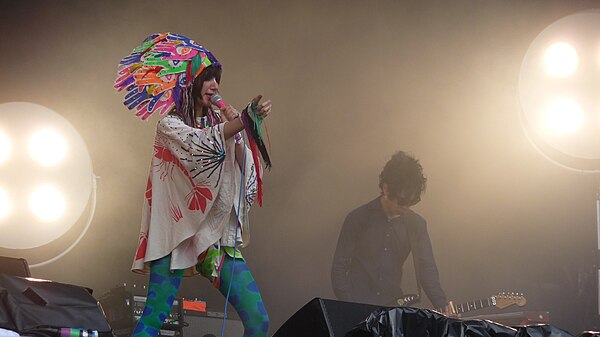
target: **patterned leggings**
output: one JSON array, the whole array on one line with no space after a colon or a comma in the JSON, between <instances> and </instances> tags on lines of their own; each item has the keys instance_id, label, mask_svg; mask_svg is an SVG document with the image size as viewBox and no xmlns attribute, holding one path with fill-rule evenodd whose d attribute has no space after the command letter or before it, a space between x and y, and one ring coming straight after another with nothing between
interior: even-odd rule
<instances>
[{"instance_id":1,"label":"patterned leggings","mask_svg":"<svg viewBox=\"0 0 600 337\"><path fill-rule=\"evenodd\" d=\"M229 300L238 313L244 326L244 337L267 337L269 319L260 294L253 277L245 261L237 258L233 264L233 258L226 254L220 274L221 278L219 290L226 297L231 283L231 290ZM170 255L152 262L147 299L143 313L135 329L132 337L157 337L160 328L170 312L183 276L183 270L170 271ZM232 283L232 268L234 268L233 279Z\"/></svg>"}]
</instances>

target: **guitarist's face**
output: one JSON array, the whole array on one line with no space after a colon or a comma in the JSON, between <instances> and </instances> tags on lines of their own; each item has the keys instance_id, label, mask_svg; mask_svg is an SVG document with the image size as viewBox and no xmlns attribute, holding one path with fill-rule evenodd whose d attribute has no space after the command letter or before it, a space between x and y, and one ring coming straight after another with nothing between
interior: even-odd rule
<instances>
[{"instance_id":1,"label":"guitarist's face","mask_svg":"<svg viewBox=\"0 0 600 337\"><path fill-rule=\"evenodd\" d=\"M409 210L411 205L407 205L401 201L406 200L405 196L401 194L400 196L390 193L388 185L384 183L383 186L383 192L382 205L384 209L388 215L398 215Z\"/></svg>"}]
</instances>

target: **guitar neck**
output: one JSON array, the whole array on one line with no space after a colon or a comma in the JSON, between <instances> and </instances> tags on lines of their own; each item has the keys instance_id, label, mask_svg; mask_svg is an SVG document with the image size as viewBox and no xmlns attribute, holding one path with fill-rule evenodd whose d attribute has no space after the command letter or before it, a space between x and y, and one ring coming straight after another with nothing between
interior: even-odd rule
<instances>
[{"instance_id":1,"label":"guitar neck","mask_svg":"<svg viewBox=\"0 0 600 337\"><path fill-rule=\"evenodd\" d=\"M453 304L455 312L459 314L488 307L495 306L496 304L496 300L495 296L477 300L463 303L459 304Z\"/></svg>"}]
</instances>

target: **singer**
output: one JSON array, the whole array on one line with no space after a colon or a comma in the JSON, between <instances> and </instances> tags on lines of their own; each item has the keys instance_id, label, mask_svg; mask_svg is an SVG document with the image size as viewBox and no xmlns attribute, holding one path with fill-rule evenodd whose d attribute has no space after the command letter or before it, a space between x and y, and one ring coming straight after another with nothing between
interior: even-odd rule
<instances>
[{"instance_id":1,"label":"singer","mask_svg":"<svg viewBox=\"0 0 600 337\"><path fill-rule=\"evenodd\" d=\"M241 113L218 97L222 67L212 53L189 38L171 33L151 35L128 56L121 61L119 75L115 83L115 89L127 91L124 104L144 120L155 112L167 115L157 123L152 158L143 207L141 230L132 269L136 273L150 273L146 306L134 332L133 337L156 337L162 324L170 312L183 276L202 274L224 295L239 314L245 329L244 337L268 335L269 319L256 283L239 249L249 242L249 209L261 193L261 165L258 159L258 147L266 163L264 146L261 139L256 137L256 127L272 110L271 100L260 103L262 96L255 97ZM213 102L222 108L212 106Z\"/></svg>"}]
</instances>

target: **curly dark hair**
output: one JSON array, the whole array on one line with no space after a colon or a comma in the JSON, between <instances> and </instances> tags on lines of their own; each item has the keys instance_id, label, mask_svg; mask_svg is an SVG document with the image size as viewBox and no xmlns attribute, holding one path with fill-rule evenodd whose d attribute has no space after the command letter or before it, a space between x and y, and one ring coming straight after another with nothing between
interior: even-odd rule
<instances>
[{"instance_id":1,"label":"curly dark hair","mask_svg":"<svg viewBox=\"0 0 600 337\"><path fill-rule=\"evenodd\" d=\"M416 204L420 201L421 194L425 191L427 178L423 175L423 170L421 165L418 160L411 155L401 151L397 151L385 165L379 177L379 187L383 193L383 185L387 183L389 195L397 199L399 204L406 206L412 206Z\"/></svg>"}]
</instances>

